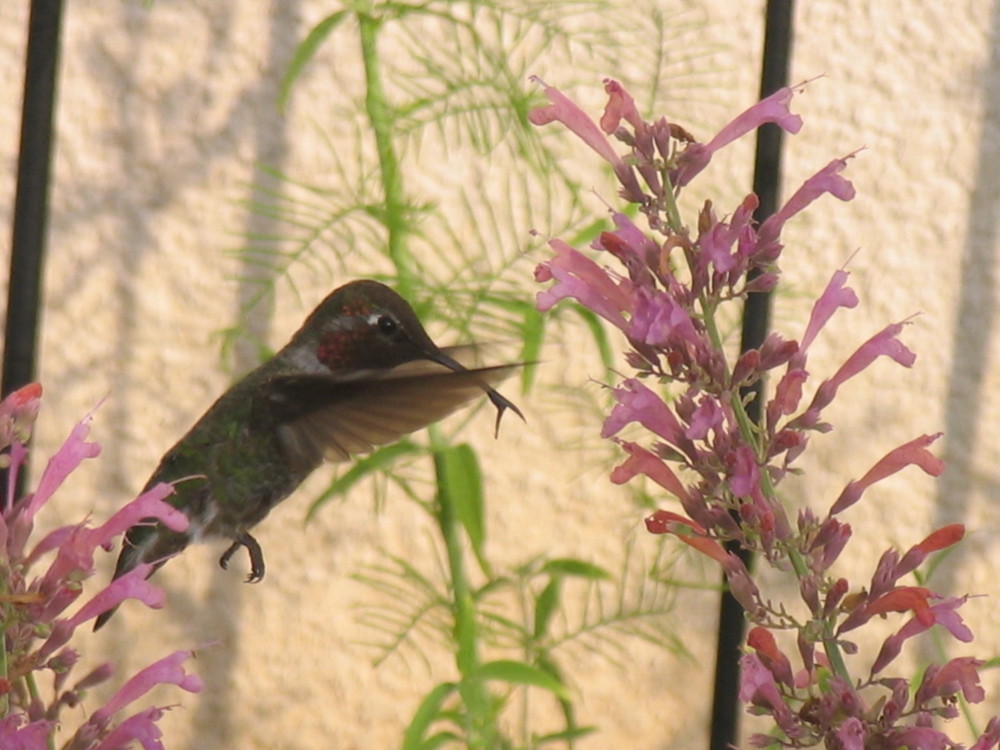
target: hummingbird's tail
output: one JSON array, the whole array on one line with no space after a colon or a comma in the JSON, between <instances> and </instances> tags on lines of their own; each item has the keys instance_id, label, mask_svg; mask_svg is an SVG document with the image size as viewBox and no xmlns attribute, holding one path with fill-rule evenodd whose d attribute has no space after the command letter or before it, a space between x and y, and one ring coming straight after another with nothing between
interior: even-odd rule
<instances>
[{"instance_id":1,"label":"hummingbird's tail","mask_svg":"<svg viewBox=\"0 0 1000 750\"><path fill-rule=\"evenodd\" d=\"M189 534L170 530L155 519L150 518L132 527L126 532L122 548L118 558L112 580L116 580L143 563L152 563L154 567L150 571L147 578L162 566L168 558L182 551L192 541ZM117 609L117 605L97 616L93 630L96 632L110 619Z\"/></svg>"}]
</instances>

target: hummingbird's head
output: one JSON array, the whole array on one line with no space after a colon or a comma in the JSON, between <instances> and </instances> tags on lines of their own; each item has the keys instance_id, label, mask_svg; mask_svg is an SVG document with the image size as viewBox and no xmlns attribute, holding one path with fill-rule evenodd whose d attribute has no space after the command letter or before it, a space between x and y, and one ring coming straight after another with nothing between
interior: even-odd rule
<instances>
[{"instance_id":1,"label":"hummingbird's head","mask_svg":"<svg viewBox=\"0 0 1000 750\"><path fill-rule=\"evenodd\" d=\"M313 311L292 341L292 346L300 350L307 349L311 361L314 355L316 363L335 373L391 368L412 360L428 359L453 369L458 366L433 343L409 304L388 286L372 280L357 280L336 289Z\"/></svg>"}]
</instances>

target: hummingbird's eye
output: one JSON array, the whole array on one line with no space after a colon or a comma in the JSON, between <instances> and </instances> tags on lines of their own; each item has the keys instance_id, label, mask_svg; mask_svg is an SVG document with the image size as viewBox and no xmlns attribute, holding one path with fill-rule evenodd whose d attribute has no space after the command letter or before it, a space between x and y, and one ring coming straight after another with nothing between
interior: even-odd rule
<instances>
[{"instance_id":1,"label":"hummingbird's eye","mask_svg":"<svg viewBox=\"0 0 1000 750\"><path fill-rule=\"evenodd\" d=\"M383 315L378 318L377 323L380 332L385 335L390 336L394 335L397 331L399 326L395 319L388 315Z\"/></svg>"}]
</instances>

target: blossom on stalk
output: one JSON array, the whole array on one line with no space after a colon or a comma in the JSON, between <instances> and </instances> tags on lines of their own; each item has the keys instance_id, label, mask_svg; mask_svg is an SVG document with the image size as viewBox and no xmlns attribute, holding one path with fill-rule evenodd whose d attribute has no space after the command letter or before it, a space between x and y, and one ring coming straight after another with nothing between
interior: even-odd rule
<instances>
[{"instance_id":1,"label":"blossom on stalk","mask_svg":"<svg viewBox=\"0 0 1000 750\"><path fill-rule=\"evenodd\" d=\"M45 466L35 491L17 499L12 494L27 454L25 446L38 413L42 394L41 387L34 383L11 394L0 403L0 460L8 469L7 486L0 488L0 624L6 645L0 678L0 748L47 749L62 720L62 708L80 705L90 688L106 681L114 674L110 664L103 664L71 684L69 674L81 655L70 643L79 627L127 598L135 598L156 609L163 604L163 592L144 579L149 570L138 569L108 585L78 606L85 580L95 573L94 555L98 548L109 549L113 540L141 519L156 519L177 532L187 529L186 517L164 500L173 491L170 485L156 485L125 506L104 523L95 527L87 520L55 529L37 541L32 541L36 518L80 463L99 454L99 444L88 440L90 415L74 427L66 441ZM156 684L169 683L195 693L203 687L199 677L187 674L180 663L191 656L191 651L178 651L139 672L120 689L106 706L93 710L65 744L66 750L114 750L140 744L147 750L163 749L155 723L165 709L145 709L116 721L116 717ZM37 691L37 681L51 675L52 690ZM38 694L55 696L46 705Z\"/></svg>"},{"instance_id":2,"label":"blossom on stalk","mask_svg":"<svg viewBox=\"0 0 1000 750\"><path fill-rule=\"evenodd\" d=\"M845 517L872 485L910 466L937 477L944 464L928 450L939 435L922 435L890 451L818 512L804 508L793 521L776 491L814 435L832 430L822 414L845 385L880 358L908 368L916 357L899 338L906 322L890 324L863 342L838 370L813 387L807 355L832 316L859 303L845 269L836 270L812 310L799 342L772 332L761 346L731 358L719 333L718 310L728 303L776 286L783 249L781 233L788 221L827 194L846 202L855 196L854 186L842 174L854 154L831 160L804 183L777 212L758 224L754 219L758 198L750 193L726 215L706 200L691 227L682 221L676 198L723 147L767 122L795 134L803 123L789 108L800 86L782 89L742 113L705 144L666 118L642 119L632 98L617 81L605 80L608 105L596 122L559 90L543 86L549 104L530 113L533 124L562 123L612 166L624 200L635 205L649 228L643 231L621 211L611 212L612 227L591 242L597 261L557 238L548 242L555 254L535 268L536 281L552 284L536 296L539 311L571 298L616 326L630 348L626 361L637 372L612 388L614 403L600 434L619 443L628 457L610 475L615 484L645 475L679 502L684 514L659 509L645 520L650 533L671 535L721 565L731 591L753 624L748 636L740 695L750 712L772 717L775 732L750 738L758 746L858 748L881 747L934 748L955 746L933 721L953 717L955 700L983 701L976 658L962 657L927 668L919 679L885 674L907 640L936 625L962 644L973 638L957 611L968 597L943 597L925 586L900 583L931 555L960 541L965 529L957 524L939 529L903 554L891 548L883 555L868 586L860 589L832 572L853 534ZM726 542L734 542L796 576L801 603L796 606L770 600ZM859 630L876 616L900 621L862 677L852 677ZM769 374L775 382L758 426L751 423L743 396ZM1000 721L992 721L976 743L977 750L1000 745ZM645 429L648 443L617 437L632 423Z\"/></svg>"}]
</instances>

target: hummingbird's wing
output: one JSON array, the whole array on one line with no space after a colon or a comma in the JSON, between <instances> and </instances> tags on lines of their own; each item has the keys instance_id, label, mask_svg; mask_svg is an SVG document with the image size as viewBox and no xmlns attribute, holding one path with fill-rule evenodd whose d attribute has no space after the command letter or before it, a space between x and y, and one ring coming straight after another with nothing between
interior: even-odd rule
<instances>
[{"instance_id":1,"label":"hummingbird's wing","mask_svg":"<svg viewBox=\"0 0 1000 750\"><path fill-rule=\"evenodd\" d=\"M292 375L275 377L267 384L267 406L277 426L278 437L294 470L309 472L323 460L344 461L357 454L369 452L439 420L478 397L495 394L492 387L513 373L521 365L505 365L456 372L431 362L415 361L381 373L348 379L317 375ZM510 404L497 393L496 398Z\"/></svg>"}]
</instances>

